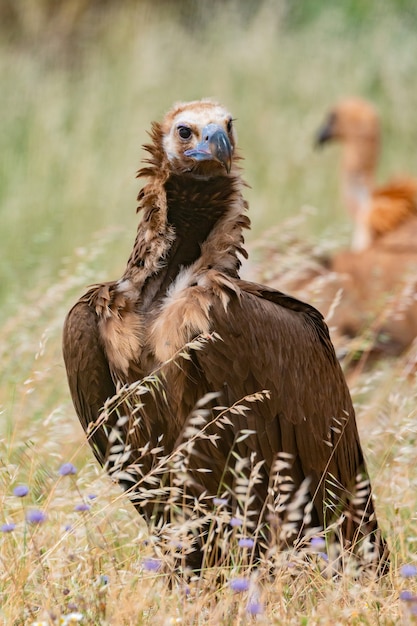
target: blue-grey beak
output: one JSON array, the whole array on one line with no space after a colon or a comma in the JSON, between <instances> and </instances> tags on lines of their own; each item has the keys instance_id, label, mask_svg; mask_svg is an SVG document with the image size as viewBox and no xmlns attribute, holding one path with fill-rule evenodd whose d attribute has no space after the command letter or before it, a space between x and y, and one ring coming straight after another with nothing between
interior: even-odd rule
<instances>
[{"instance_id":1,"label":"blue-grey beak","mask_svg":"<svg viewBox=\"0 0 417 626\"><path fill-rule=\"evenodd\" d=\"M195 148L185 151L184 155L197 161L210 160L215 160L221 163L225 168L227 173L230 172L232 161L232 146L229 138L225 130L217 124L211 123L204 127L202 134L202 139Z\"/></svg>"}]
</instances>

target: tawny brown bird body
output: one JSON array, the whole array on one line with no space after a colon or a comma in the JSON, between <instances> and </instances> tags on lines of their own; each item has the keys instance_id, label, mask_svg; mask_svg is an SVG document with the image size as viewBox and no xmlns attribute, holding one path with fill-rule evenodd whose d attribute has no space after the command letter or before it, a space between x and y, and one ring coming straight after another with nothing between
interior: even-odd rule
<instances>
[{"instance_id":1,"label":"tawny brown bird body","mask_svg":"<svg viewBox=\"0 0 417 626\"><path fill-rule=\"evenodd\" d=\"M363 352L367 362L373 362L375 358L400 355L409 347L417 336L417 304L415 295L417 290L417 252L410 244L405 246L405 241L417 235L417 216L407 220L391 233L384 236L367 249L357 252L347 249L334 253L331 257L305 260L300 266L299 271L284 275L278 271L268 282L271 286L277 285L300 298L310 301L323 313L332 329L332 338L341 354L353 350L356 355Z\"/></svg>"},{"instance_id":2,"label":"tawny brown bird body","mask_svg":"<svg viewBox=\"0 0 417 626\"><path fill-rule=\"evenodd\" d=\"M375 187L375 172L378 160L380 144L380 127L378 115L372 104L358 98L344 99L332 109L317 136L319 144L331 141L341 142L342 154L341 175L343 199L354 221L354 229L352 241L352 249L358 251L366 249L381 237L393 231L401 224L417 214L417 179L406 176L396 178L382 186Z\"/></svg>"},{"instance_id":3,"label":"tawny brown bird body","mask_svg":"<svg viewBox=\"0 0 417 626\"><path fill-rule=\"evenodd\" d=\"M398 355L410 346L417 334L417 307L414 296L416 289L414 276L417 268L417 180L410 177L397 178L382 186L375 187L375 173L380 149L380 127L378 115L373 105L357 97L343 100L334 106L317 134L318 144L330 141L340 142L342 147L341 180L343 197L354 223L351 250L339 251L326 260L324 265L306 273L303 281L296 280L286 286L290 291L308 296L315 294L315 304L325 313L332 308L332 325L336 330L335 338L343 344L345 336L353 338L366 331L369 340L367 349L371 355L387 354ZM332 307L334 299L339 290L343 292L336 307Z\"/></svg>"},{"instance_id":4,"label":"tawny brown bird body","mask_svg":"<svg viewBox=\"0 0 417 626\"><path fill-rule=\"evenodd\" d=\"M194 407L206 393L217 393L216 406L230 407L249 394L270 390L263 402L247 403L248 411L233 411L222 424L215 420L220 411L210 402L204 437L197 437L178 486L194 498L228 495L230 507L239 506L236 488L236 458L247 459L249 465L259 463L258 476L251 488L252 524L264 523L274 517L292 523L292 542L303 535L308 527L324 528L341 515L340 528L343 547L354 550L365 536L374 545L378 560L385 550L373 509L372 497L349 392L321 315L314 308L278 291L239 279L239 255L244 255L242 229L249 227L230 113L209 100L176 105L160 124L153 125L147 166L138 173L149 180L138 196L143 215L125 272L119 280L92 287L70 310L64 326L63 349L72 398L80 420L101 463L111 468L113 439L108 434L112 426L117 427L124 451L123 476L140 464L142 473L152 469L157 446L169 456L188 436ZM142 405L133 406L123 397L120 410L99 422L102 407L118 388L133 383L157 370L162 374L152 394L147 394ZM166 503L156 501L139 482L129 488L133 501L148 520L166 515ZM312 510L305 517L291 518L282 504L304 484ZM281 481L277 480L277 458L284 453L288 466ZM200 335L204 344L198 351L182 347ZM357 481L363 480L360 499L356 491ZM158 476L162 485L167 477Z\"/></svg>"}]
</instances>

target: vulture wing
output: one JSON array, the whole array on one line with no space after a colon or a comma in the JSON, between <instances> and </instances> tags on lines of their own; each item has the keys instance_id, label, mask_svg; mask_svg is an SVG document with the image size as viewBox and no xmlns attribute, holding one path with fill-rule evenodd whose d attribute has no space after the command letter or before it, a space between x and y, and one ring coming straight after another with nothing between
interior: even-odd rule
<instances>
[{"instance_id":1,"label":"vulture wing","mask_svg":"<svg viewBox=\"0 0 417 626\"><path fill-rule=\"evenodd\" d=\"M104 464L108 454L109 445L108 436L102 427L95 427L105 401L116 393L115 386L110 373L108 361L101 344L96 313L88 302L88 293L86 296L78 301L68 314L63 328L63 354L66 367L69 386L74 406L82 426L89 436L89 441L95 455L101 464Z\"/></svg>"},{"instance_id":2,"label":"vulture wing","mask_svg":"<svg viewBox=\"0 0 417 626\"><path fill-rule=\"evenodd\" d=\"M247 395L264 390L270 390L270 398L262 402L251 403L247 412L230 415L235 436L242 430L248 430L252 433L236 446L237 455L248 458L253 452L257 461L262 460L267 480L259 481L259 502L266 501L266 486L278 454L284 452L291 457L289 474L295 490L307 479L309 486L309 498L313 503L311 525L316 526L327 525L337 512L346 511L351 520L356 518L357 522L345 529L345 539L353 542L358 529L358 521L366 521L373 512L369 489L356 512L353 506L357 481L367 477L350 396L321 314L314 308L278 291L243 281L237 281L242 291L240 297L231 298L226 312L221 304L213 305L211 311L212 328L222 337L197 353L198 364L212 391L223 390L223 401L226 406L231 406ZM207 456L211 458L210 467L215 474L213 463L215 455L206 451ZM230 444L230 438L221 436L224 444ZM230 450L224 450L224 454L230 455Z\"/></svg>"}]
</instances>

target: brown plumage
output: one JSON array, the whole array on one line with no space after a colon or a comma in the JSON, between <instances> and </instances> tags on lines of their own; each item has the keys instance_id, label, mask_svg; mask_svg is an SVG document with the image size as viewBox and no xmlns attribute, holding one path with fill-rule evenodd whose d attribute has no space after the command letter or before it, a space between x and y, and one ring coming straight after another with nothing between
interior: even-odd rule
<instances>
[{"instance_id":1,"label":"brown plumage","mask_svg":"<svg viewBox=\"0 0 417 626\"><path fill-rule=\"evenodd\" d=\"M362 352L364 363L373 363L375 359L386 356L398 356L408 349L417 336L417 312L416 291L417 250L404 242L414 234L417 238L417 217L408 220L393 232L381 238L367 249L355 252L349 249L340 251L327 258L306 260L299 270L285 276L279 272L267 282L272 286L277 285L300 298L310 301L323 313L332 329L332 338L341 355L352 350L356 357Z\"/></svg>"},{"instance_id":2,"label":"brown plumage","mask_svg":"<svg viewBox=\"0 0 417 626\"><path fill-rule=\"evenodd\" d=\"M342 157L341 176L343 197L354 222L354 230L351 249L337 252L329 258L316 260L300 274L285 279L285 288L301 297L311 299L325 315L331 310L331 326L335 329L333 337L342 350L346 348L346 338L354 340L355 354L362 349L355 338L366 333L367 340L363 347L367 359L385 355L398 355L408 348L417 335L416 271L417 267L417 180L405 177L395 179L383 186L375 187L374 180L380 144L379 120L375 108L368 102L354 97L342 101L333 108L317 134L318 144L330 141L339 141L342 145Z\"/></svg>"},{"instance_id":3,"label":"brown plumage","mask_svg":"<svg viewBox=\"0 0 417 626\"><path fill-rule=\"evenodd\" d=\"M358 251L366 249L381 237L393 231L403 223L413 217L417 217L417 180L407 176L397 178L382 186L375 187L375 173L380 149L380 127L378 115L372 104L358 98L351 98L340 101L330 112L317 135L317 141L319 145L329 141L339 141L342 145L342 160L341 173L343 198L354 221L354 231L352 241L352 249Z\"/></svg>"},{"instance_id":4,"label":"brown plumage","mask_svg":"<svg viewBox=\"0 0 417 626\"><path fill-rule=\"evenodd\" d=\"M92 287L71 309L64 325L63 350L72 398L81 423L90 434L90 442L100 462L111 469L109 430L119 418L115 412L106 415L107 422L94 428L104 404L121 386L133 383L159 368L160 378L152 393L142 397L145 405L134 407L123 395L120 403L119 440L129 452L123 462L124 477L140 462L142 472L152 468L155 447L161 446L168 455L187 437L194 405L207 393L219 394L211 404L205 437L197 438L179 486L194 498L218 496L228 492L230 508L238 506L234 468L237 456L260 464L258 480L251 486L253 522L290 522L292 529L287 541L295 542L311 527L324 528L342 514L339 530L343 547L355 551L365 536L374 545L377 561L386 549L377 525L367 471L360 444L352 402L323 319L316 309L280 292L239 279L240 255L245 256L242 230L249 227L231 116L222 106L207 100L176 105L160 123L153 123L147 165L138 175L149 179L139 195L142 218L125 272L119 280ZM150 497L141 485L129 489L132 500L149 521L167 515L163 501ZM247 403L248 411L230 413L225 423L216 423L217 406L230 407L245 396L269 389L269 399ZM304 484L312 510L303 521L282 504ZM200 350L188 350L188 358L177 354L185 344L202 335L204 340ZM277 457L283 453L288 464L281 481L277 479ZM202 557L197 552L188 562L198 565ZM360 498L356 487L362 481Z\"/></svg>"}]
</instances>

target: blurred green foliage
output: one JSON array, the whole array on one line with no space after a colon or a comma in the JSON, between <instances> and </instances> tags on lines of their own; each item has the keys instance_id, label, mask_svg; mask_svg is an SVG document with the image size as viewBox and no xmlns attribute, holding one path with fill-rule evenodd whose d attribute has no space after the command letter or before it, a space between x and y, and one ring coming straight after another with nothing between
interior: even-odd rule
<instances>
[{"instance_id":1,"label":"blurred green foliage","mask_svg":"<svg viewBox=\"0 0 417 626\"><path fill-rule=\"evenodd\" d=\"M174 101L211 96L225 103L234 114L244 161L254 235L292 215L304 205L318 207L309 224L310 232L323 237L347 237L349 223L339 199L335 147L317 154L312 147L314 134L328 108L341 96L357 94L372 99L382 112L384 149L380 173L417 170L415 153L417 93L412 80L417 73L417 44L414 3L410 0L349 0L338 2L281 0L257 2L246 0L123 1L75 0L60 3L52 0L5 0L0 5L0 205L2 262L0 272L0 316L7 317L30 290L39 293L59 279L61 269L79 246L89 247L92 238L108 227L120 227L120 233L108 251L102 270L104 277L115 277L121 272L136 230L135 200L140 184L134 178L143 154L141 147L152 119L159 119Z\"/></svg>"},{"instance_id":2,"label":"blurred green foliage","mask_svg":"<svg viewBox=\"0 0 417 626\"><path fill-rule=\"evenodd\" d=\"M379 178L402 172L417 173L417 89L416 0L278 0L147 0L136 2L125 0L1 0L0 5L0 362L0 419L3 518L6 522L14 482L26 481L38 496L43 489L52 510L45 543L33 544L33 556L11 560L10 544L18 551L24 545L11 534L2 542L2 561L14 564L4 570L0 616L8 623L27 623L21 612L29 597L56 614L55 600L64 588L68 599L86 597L95 601L97 572L111 559L115 577L109 587L117 623L132 623L127 616L144 608L142 623L163 623L193 606L195 618L221 623L212 606L226 607L228 624L233 617L227 588L215 595L208 585L210 601L172 603L172 592L162 595L157 584L149 594L138 576L141 567L136 515L97 468L70 400L61 353L61 332L64 315L89 283L120 277L136 232L135 200L140 184L135 178L151 121L160 118L174 101L211 96L227 105L235 117L245 177L255 240L268 228L268 244L275 239L278 249L290 229L281 225L306 207L315 207L300 233L294 219L290 235L340 246L349 240L350 222L338 195L337 146L316 153L312 138L330 106L342 96L357 95L371 99L380 110L383 129L383 148ZM386 361L372 372L360 371L350 381L378 506L378 514L392 549L392 576L400 563L414 562L416 529L415 420L416 377L407 363ZM307 581L291 574L294 585L266 584L268 608L263 620L290 623L396 623L414 618L404 612L412 605L398 599L403 589L415 591L415 580L394 580L393 588L351 587L309 569ZM65 490L53 492L58 465L76 458L83 493L99 493L98 505L113 525L113 515L124 520L125 531L105 526L108 542L90 543L94 533L77 534L77 544L62 541L62 527L70 520L73 503ZM15 609L19 619L3 617L4 603ZM125 561L113 558L121 545ZM41 556L37 547L54 546ZM234 609L245 605L232 598ZM101 531L94 517L94 531Z\"/></svg>"},{"instance_id":3,"label":"blurred green foliage","mask_svg":"<svg viewBox=\"0 0 417 626\"><path fill-rule=\"evenodd\" d=\"M2 26L2 36L22 42L26 42L34 38L43 39L44 33L54 33L65 39L74 39L93 29L102 18L107 19L115 12L156 11L192 28L205 27L211 22L214 13L220 10L232 11L241 23L248 23L260 13L267 2L271 8L280 12L285 27L294 27L307 26L332 8L340 11L347 26L354 29L368 26L388 12L394 12L404 20L417 19L417 6L414 0L340 0L330 3L325 0L159 0L73 0L69 2L58 2L54 0L4 0L0 5L0 22Z\"/></svg>"}]
</instances>

